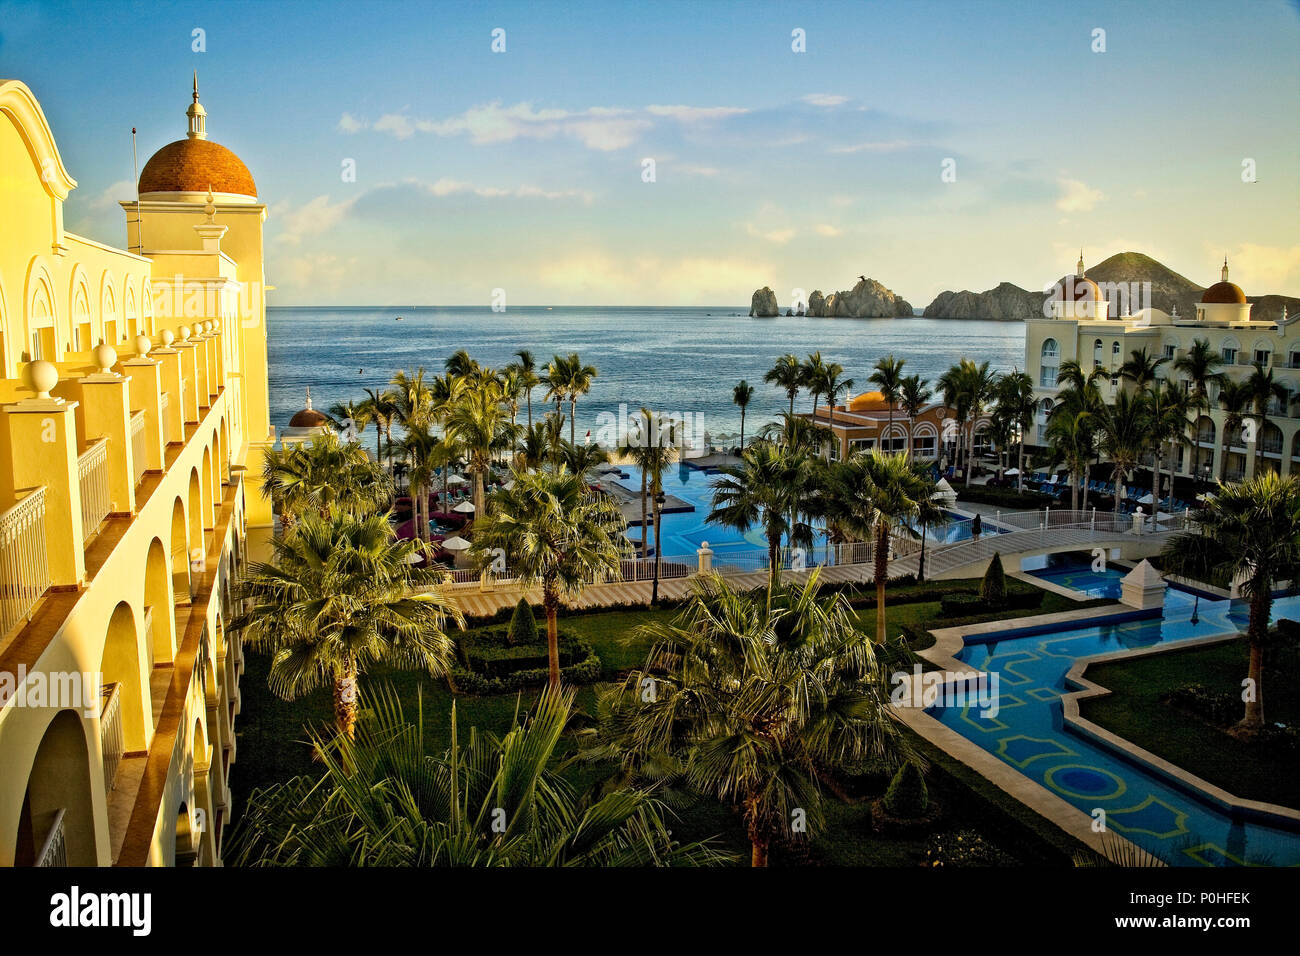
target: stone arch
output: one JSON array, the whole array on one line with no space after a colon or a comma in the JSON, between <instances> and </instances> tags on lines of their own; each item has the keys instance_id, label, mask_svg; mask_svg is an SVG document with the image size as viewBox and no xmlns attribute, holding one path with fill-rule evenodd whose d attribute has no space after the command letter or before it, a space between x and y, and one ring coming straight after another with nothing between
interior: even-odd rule
<instances>
[{"instance_id":1,"label":"stone arch","mask_svg":"<svg viewBox=\"0 0 1300 956\"><path fill-rule=\"evenodd\" d=\"M70 866L94 866L98 864L94 820L94 802L92 786L90 757L85 722L75 710L61 710L50 721L38 746L30 770L20 813L14 864L18 866L34 865L61 810L66 864Z\"/></svg>"},{"instance_id":2,"label":"stone arch","mask_svg":"<svg viewBox=\"0 0 1300 956\"><path fill-rule=\"evenodd\" d=\"M230 483L230 434L229 425L224 414L222 414L218 430L218 445L219 451L218 460L222 483Z\"/></svg>"},{"instance_id":3,"label":"stone arch","mask_svg":"<svg viewBox=\"0 0 1300 956\"><path fill-rule=\"evenodd\" d=\"M112 274L109 270L105 270L101 280L100 317L100 324L102 329L101 338L104 343L116 347L124 338L124 325L120 320L117 308L117 299L114 287L114 279Z\"/></svg>"},{"instance_id":4,"label":"stone arch","mask_svg":"<svg viewBox=\"0 0 1300 956\"><path fill-rule=\"evenodd\" d=\"M191 470L188 488L186 510L188 527L189 561L201 561L205 551L204 544L204 532L205 520L203 512L204 507L200 477L197 467Z\"/></svg>"},{"instance_id":5,"label":"stone arch","mask_svg":"<svg viewBox=\"0 0 1300 956\"><path fill-rule=\"evenodd\" d=\"M189 523L182 498L177 497L173 503L169 552L173 595L173 604L188 603L192 596L189 547Z\"/></svg>"},{"instance_id":6,"label":"stone arch","mask_svg":"<svg viewBox=\"0 0 1300 956\"><path fill-rule=\"evenodd\" d=\"M151 609L151 638L154 663L166 663L174 660L176 642L174 605L175 599L172 571L168 553L161 539L155 537L151 542L147 553L144 580L144 607Z\"/></svg>"},{"instance_id":7,"label":"stone arch","mask_svg":"<svg viewBox=\"0 0 1300 956\"><path fill-rule=\"evenodd\" d=\"M57 361L60 357L62 340L59 333L59 315L53 282L47 269L39 256L33 258L28 271L24 298L26 335L23 349L32 361L41 358L50 361Z\"/></svg>"},{"instance_id":8,"label":"stone arch","mask_svg":"<svg viewBox=\"0 0 1300 956\"><path fill-rule=\"evenodd\" d=\"M157 333L155 314L153 306L151 284L148 276L141 278L139 308L141 325L145 329L144 334L152 336Z\"/></svg>"},{"instance_id":9,"label":"stone arch","mask_svg":"<svg viewBox=\"0 0 1300 956\"><path fill-rule=\"evenodd\" d=\"M126 752L147 750L152 733L152 711L146 667L147 659L141 648L141 638L135 614L130 604L124 601L118 604L110 618L100 668L105 686L117 683L121 699L121 717Z\"/></svg>"},{"instance_id":10,"label":"stone arch","mask_svg":"<svg viewBox=\"0 0 1300 956\"><path fill-rule=\"evenodd\" d=\"M74 266L70 283L68 299L68 336L69 350L75 352L87 352L96 345L94 316L91 307L91 299L88 280L80 264Z\"/></svg>"},{"instance_id":11,"label":"stone arch","mask_svg":"<svg viewBox=\"0 0 1300 956\"><path fill-rule=\"evenodd\" d=\"M215 527L216 493L215 466L211 443L206 443L203 450L200 476L202 488L203 512L203 525L206 530Z\"/></svg>"},{"instance_id":12,"label":"stone arch","mask_svg":"<svg viewBox=\"0 0 1300 956\"><path fill-rule=\"evenodd\" d=\"M132 339L141 334L147 334L142 325L137 307L135 291L128 276L124 279L123 290L123 314L128 337Z\"/></svg>"},{"instance_id":13,"label":"stone arch","mask_svg":"<svg viewBox=\"0 0 1300 956\"><path fill-rule=\"evenodd\" d=\"M7 379L16 377L16 367L12 364L10 354L13 331L10 324L6 302L3 274L0 272L0 375Z\"/></svg>"}]
</instances>

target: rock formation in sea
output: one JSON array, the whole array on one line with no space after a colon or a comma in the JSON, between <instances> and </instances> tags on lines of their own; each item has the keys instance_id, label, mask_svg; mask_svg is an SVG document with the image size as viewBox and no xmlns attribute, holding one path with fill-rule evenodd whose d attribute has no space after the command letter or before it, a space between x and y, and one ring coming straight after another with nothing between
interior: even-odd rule
<instances>
[{"instance_id":1,"label":"rock formation in sea","mask_svg":"<svg viewBox=\"0 0 1300 956\"><path fill-rule=\"evenodd\" d=\"M774 317L779 315L779 309L775 294L771 288L765 287L754 292L751 301L751 307L749 315L753 317Z\"/></svg>"},{"instance_id":2,"label":"rock formation in sea","mask_svg":"<svg viewBox=\"0 0 1300 956\"><path fill-rule=\"evenodd\" d=\"M811 316L839 318L876 318L909 317L913 316L913 306L874 279L861 279L851 290L837 292L824 297L820 291L814 291L809 298L807 314Z\"/></svg>"}]
</instances>

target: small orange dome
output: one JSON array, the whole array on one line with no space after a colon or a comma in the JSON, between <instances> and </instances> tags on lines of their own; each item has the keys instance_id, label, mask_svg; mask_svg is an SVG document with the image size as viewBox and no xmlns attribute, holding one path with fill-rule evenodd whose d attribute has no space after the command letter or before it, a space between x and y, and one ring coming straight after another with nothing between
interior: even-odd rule
<instances>
[{"instance_id":1,"label":"small orange dome","mask_svg":"<svg viewBox=\"0 0 1300 956\"><path fill-rule=\"evenodd\" d=\"M239 157L226 147L205 139L190 138L176 141L161 148L147 162L140 176L139 189L141 194L165 192L184 192L205 193L210 188L215 193L224 193L257 198L257 189L252 175Z\"/></svg>"},{"instance_id":2,"label":"small orange dome","mask_svg":"<svg viewBox=\"0 0 1300 956\"><path fill-rule=\"evenodd\" d=\"M301 410L294 414L289 423L289 427L300 428L308 428L319 427L328 423L329 419L323 413L309 407Z\"/></svg>"},{"instance_id":3,"label":"small orange dome","mask_svg":"<svg viewBox=\"0 0 1300 956\"><path fill-rule=\"evenodd\" d=\"M1083 302L1089 301L1098 302L1105 301L1098 283L1089 278L1072 275L1061 278L1053 288L1050 301Z\"/></svg>"},{"instance_id":4,"label":"small orange dome","mask_svg":"<svg viewBox=\"0 0 1300 956\"><path fill-rule=\"evenodd\" d=\"M878 391L863 392L849 401L848 406L848 411L869 411L887 408L887 403L883 394Z\"/></svg>"},{"instance_id":5,"label":"small orange dome","mask_svg":"<svg viewBox=\"0 0 1300 956\"><path fill-rule=\"evenodd\" d=\"M1202 304L1247 304L1248 300L1243 290L1234 283L1227 281L1220 281L1206 289L1201 299Z\"/></svg>"}]
</instances>

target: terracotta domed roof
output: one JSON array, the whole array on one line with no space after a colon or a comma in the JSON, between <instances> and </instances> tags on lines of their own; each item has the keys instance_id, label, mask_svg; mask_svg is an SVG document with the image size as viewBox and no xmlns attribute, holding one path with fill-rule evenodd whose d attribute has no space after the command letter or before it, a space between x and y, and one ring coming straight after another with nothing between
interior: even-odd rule
<instances>
[{"instance_id":1,"label":"terracotta domed roof","mask_svg":"<svg viewBox=\"0 0 1300 956\"><path fill-rule=\"evenodd\" d=\"M1101 290L1096 282L1085 276L1069 275L1060 279L1053 288L1050 301L1090 301L1099 302L1104 300Z\"/></svg>"},{"instance_id":2,"label":"terracotta domed roof","mask_svg":"<svg viewBox=\"0 0 1300 956\"><path fill-rule=\"evenodd\" d=\"M1203 304L1247 304L1248 300L1243 290L1234 283L1227 281L1220 281L1206 289L1201 299Z\"/></svg>"},{"instance_id":3,"label":"terracotta domed roof","mask_svg":"<svg viewBox=\"0 0 1300 956\"><path fill-rule=\"evenodd\" d=\"M141 194L161 192L207 192L209 188L216 193L234 194L256 198L257 190L253 177L239 157L226 147L205 139L191 138L176 141L164 146L149 159L140 175L139 190Z\"/></svg>"},{"instance_id":4,"label":"terracotta domed roof","mask_svg":"<svg viewBox=\"0 0 1300 956\"><path fill-rule=\"evenodd\" d=\"M319 427L328 423L329 419L325 415L311 407L307 407L294 414L290 420L289 427L300 428L308 428Z\"/></svg>"},{"instance_id":5,"label":"terracotta domed roof","mask_svg":"<svg viewBox=\"0 0 1300 956\"><path fill-rule=\"evenodd\" d=\"M878 391L863 392L849 401L848 411L867 411L885 408L887 404L882 393Z\"/></svg>"}]
</instances>

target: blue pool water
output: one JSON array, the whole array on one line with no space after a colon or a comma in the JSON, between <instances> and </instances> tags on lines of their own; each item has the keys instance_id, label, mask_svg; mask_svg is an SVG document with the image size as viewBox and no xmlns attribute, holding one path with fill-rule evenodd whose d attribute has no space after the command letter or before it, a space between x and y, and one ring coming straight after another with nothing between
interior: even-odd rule
<instances>
[{"instance_id":1,"label":"blue pool water","mask_svg":"<svg viewBox=\"0 0 1300 956\"><path fill-rule=\"evenodd\" d=\"M1060 586L1078 591L1094 598L1104 598L1119 599L1122 591L1121 580L1132 569L1107 563L1098 570L1093 569L1094 558L1090 552L1069 552L1065 553L1026 558L1022 561L1021 570L1033 576Z\"/></svg>"},{"instance_id":2,"label":"blue pool water","mask_svg":"<svg viewBox=\"0 0 1300 956\"><path fill-rule=\"evenodd\" d=\"M1109 829L1178 865L1300 865L1300 832L1275 825L1275 820L1238 818L1160 774L1139 765L1063 724L1061 694L1077 688L1066 686L1065 675L1078 658L1244 630L1246 607L1219 600L1199 599L1198 623L1192 623L1193 596L1170 588L1162 618L1131 619L1036 633L1010 631L966 645L958 658L973 668L1000 675L1000 710L994 717L981 716L979 705L931 708L930 713L949 727L1084 812L1104 809ZM1274 616L1300 617L1299 596L1280 598L1274 604Z\"/></svg>"},{"instance_id":3,"label":"blue pool water","mask_svg":"<svg viewBox=\"0 0 1300 956\"><path fill-rule=\"evenodd\" d=\"M706 540L715 553L715 564L725 563L727 556L754 556L766 553L766 542L760 527L741 532L718 524L708 523L706 519L712 508L713 483L719 475L676 463L663 476L663 491L692 505L694 510L689 512L665 513L661 519L664 556L692 556ZM971 535L971 518L953 512L944 512L952 519L942 527L929 529L926 540L931 544L969 539ZM615 482L635 494L640 494L641 472L634 466L627 466L622 469L628 478L614 478ZM820 542L811 558L813 563L825 560L824 542ZM989 534L998 532L985 521L982 532ZM640 531L635 527L631 529L632 537L639 537Z\"/></svg>"}]
</instances>

